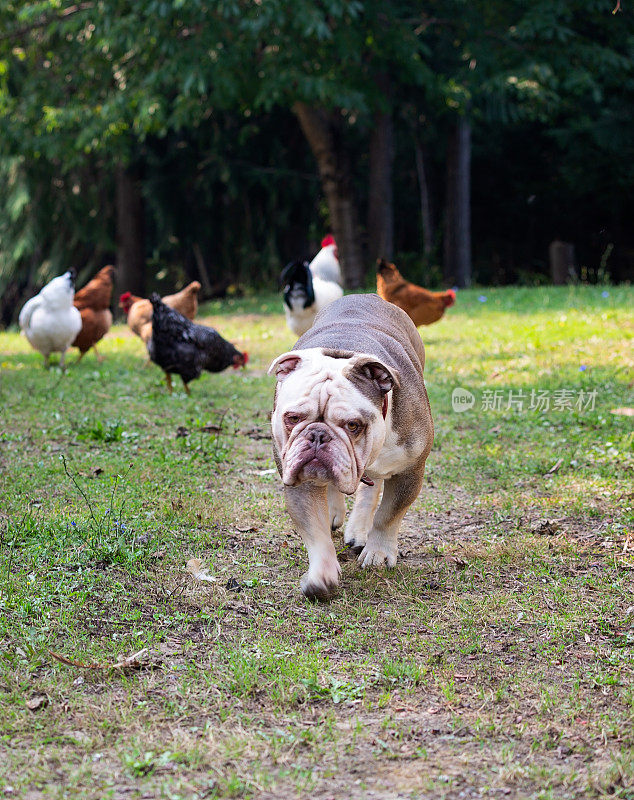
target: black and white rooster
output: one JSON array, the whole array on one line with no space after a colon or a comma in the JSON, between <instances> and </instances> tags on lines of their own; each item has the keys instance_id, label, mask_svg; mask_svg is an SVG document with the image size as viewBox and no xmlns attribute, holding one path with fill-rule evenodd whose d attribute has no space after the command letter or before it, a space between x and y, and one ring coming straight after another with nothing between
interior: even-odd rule
<instances>
[{"instance_id":1,"label":"black and white rooster","mask_svg":"<svg viewBox=\"0 0 634 800\"><path fill-rule=\"evenodd\" d=\"M165 371L168 390L172 392L171 374L178 374L182 379L186 393L190 393L187 383L201 376L202 371L219 372L230 366L236 369L247 364L249 354L241 352L232 344L226 340L213 328L194 323L178 312L164 304L156 292L150 296L153 311L152 318L152 334L147 346L150 359Z\"/></svg>"},{"instance_id":2,"label":"black and white rooster","mask_svg":"<svg viewBox=\"0 0 634 800\"><path fill-rule=\"evenodd\" d=\"M293 261L286 266L281 275L281 281L284 285L284 301L287 325L299 337L311 327L318 312L323 308L343 296L342 279L335 240L330 234L323 239L321 249L311 262L303 261Z\"/></svg>"}]
</instances>

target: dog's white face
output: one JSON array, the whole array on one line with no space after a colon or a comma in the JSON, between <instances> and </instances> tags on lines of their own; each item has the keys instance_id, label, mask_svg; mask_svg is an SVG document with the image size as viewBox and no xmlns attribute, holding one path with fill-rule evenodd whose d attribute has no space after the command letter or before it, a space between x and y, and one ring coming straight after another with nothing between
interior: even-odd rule
<instances>
[{"instance_id":1,"label":"dog's white face","mask_svg":"<svg viewBox=\"0 0 634 800\"><path fill-rule=\"evenodd\" d=\"M334 484L343 494L354 494L368 464L374 460L382 448L386 434L386 394L398 380L397 374L370 355L349 353L330 355L320 347L286 353L278 357L268 370L277 376L276 400L272 418L272 432L282 465L282 481L287 486L296 486L307 481L321 485Z\"/></svg>"}]
</instances>

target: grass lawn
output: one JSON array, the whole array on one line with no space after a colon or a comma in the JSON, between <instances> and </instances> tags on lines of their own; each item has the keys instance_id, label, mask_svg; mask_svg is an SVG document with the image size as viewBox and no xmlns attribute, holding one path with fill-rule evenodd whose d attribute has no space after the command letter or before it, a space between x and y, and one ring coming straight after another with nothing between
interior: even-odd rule
<instances>
[{"instance_id":1,"label":"grass lawn","mask_svg":"<svg viewBox=\"0 0 634 800\"><path fill-rule=\"evenodd\" d=\"M341 595L328 605L309 605L297 589L308 559L284 509L281 485L272 461L269 418L274 381L265 374L270 360L293 345L277 296L217 302L202 308L202 317L251 355L247 370L204 376L191 385L191 399L179 388L170 398L158 367L145 365L143 344L117 324L101 345L102 365L90 353L66 374L42 369L42 360L17 333L0 333L0 798L474 798L634 798L634 561L632 453L634 419L618 411L633 407L633 289L615 287L465 290L441 322L421 331L427 350L426 378L437 432L423 490L404 520L396 569L362 571L335 534L343 572ZM454 388L470 390L474 406L459 414L451 409ZM147 647L139 669L111 666ZM192 558L204 561L206 581L197 579L185 567Z\"/></svg>"}]
</instances>

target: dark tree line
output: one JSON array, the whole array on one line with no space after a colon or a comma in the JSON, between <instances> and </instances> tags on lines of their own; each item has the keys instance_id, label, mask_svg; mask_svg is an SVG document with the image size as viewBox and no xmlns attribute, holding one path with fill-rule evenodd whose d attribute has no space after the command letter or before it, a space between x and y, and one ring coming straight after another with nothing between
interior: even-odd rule
<instances>
[{"instance_id":1,"label":"dark tree line","mask_svg":"<svg viewBox=\"0 0 634 800\"><path fill-rule=\"evenodd\" d=\"M264 3L161 0L97 0L64 5L51 2L9 2L0 9L0 286L3 321L10 321L22 294L60 270L75 266L82 277L110 260L118 264L120 286L138 293L191 278L200 279L207 297L239 284L273 288L283 262L315 251L326 229L336 236L348 286L371 284L374 259L395 258L409 277L428 285L548 280L548 246L554 239L574 243L577 272L584 279L628 279L634 260L631 214L634 179L634 139L632 135L634 27L629 7L614 16L612 1L432 0L424 5L398 0L300 0L291 7L279 0Z\"/></svg>"}]
</instances>

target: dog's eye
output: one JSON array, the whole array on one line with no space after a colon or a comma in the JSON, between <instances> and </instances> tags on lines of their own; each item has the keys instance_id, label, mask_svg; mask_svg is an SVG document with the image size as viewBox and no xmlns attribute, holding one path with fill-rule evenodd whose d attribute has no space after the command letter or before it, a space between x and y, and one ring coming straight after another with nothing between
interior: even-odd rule
<instances>
[{"instance_id":1,"label":"dog's eye","mask_svg":"<svg viewBox=\"0 0 634 800\"><path fill-rule=\"evenodd\" d=\"M286 423L292 426L293 426L299 423L302 417L298 414L287 414L286 413L285 418Z\"/></svg>"},{"instance_id":2,"label":"dog's eye","mask_svg":"<svg viewBox=\"0 0 634 800\"><path fill-rule=\"evenodd\" d=\"M360 422L356 421L351 421L346 424L346 428L350 433L355 434L360 431L362 426Z\"/></svg>"}]
</instances>

